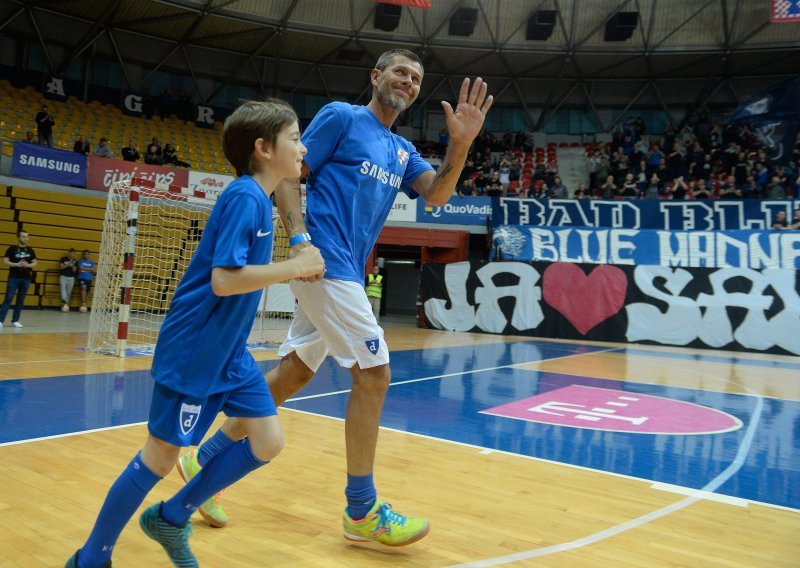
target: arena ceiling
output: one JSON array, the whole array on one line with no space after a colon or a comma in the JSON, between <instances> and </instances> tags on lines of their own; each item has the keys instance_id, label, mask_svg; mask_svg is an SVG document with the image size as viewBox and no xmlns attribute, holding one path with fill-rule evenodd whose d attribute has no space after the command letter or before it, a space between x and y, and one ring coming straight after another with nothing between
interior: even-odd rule
<instances>
[{"instance_id":1,"label":"arena ceiling","mask_svg":"<svg viewBox=\"0 0 800 568\"><path fill-rule=\"evenodd\" d=\"M406 47L422 55L426 73L420 100L424 103L453 98L463 76L481 76L489 82L499 104L528 108L532 130L559 108L617 109L662 108L676 115L708 103L730 106L777 81L800 74L800 23L770 23L768 0L433 0L430 10L403 7L398 27L390 32L375 29L376 2L365 0L0 0L0 34L42 43L50 70L58 76L76 59L92 54L119 61L126 71L122 88L137 90L147 86L148 75L153 69L192 75L201 101L211 100L225 83L252 86L260 93L307 92L335 99L362 100L369 94L368 72L379 54L390 47ZM629 40L616 42L604 41L606 22L618 12L638 12L638 22ZM530 16L540 10L555 11L556 19L549 40L527 40L526 31ZM478 10L474 31L467 37L450 35L449 22L461 7Z\"/></svg>"}]
</instances>

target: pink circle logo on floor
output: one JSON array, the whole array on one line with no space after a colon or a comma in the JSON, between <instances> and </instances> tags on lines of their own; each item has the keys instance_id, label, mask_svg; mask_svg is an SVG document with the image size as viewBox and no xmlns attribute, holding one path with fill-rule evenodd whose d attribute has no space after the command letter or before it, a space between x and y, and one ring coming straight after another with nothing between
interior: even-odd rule
<instances>
[{"instance_id":1,"label":"pink circle logo on floor","mask_svg":"<svg viewBox=\"0 0 800 568\"><path fill-rule=\"evenodd\" d=\"M480 413L556 425L610 431L637 433L686 435L722 433L742 428L742 421L727 413L701 405L654 396L618 390L572 385L535 396L485 410Z\"/></svg>"}]
</instances>

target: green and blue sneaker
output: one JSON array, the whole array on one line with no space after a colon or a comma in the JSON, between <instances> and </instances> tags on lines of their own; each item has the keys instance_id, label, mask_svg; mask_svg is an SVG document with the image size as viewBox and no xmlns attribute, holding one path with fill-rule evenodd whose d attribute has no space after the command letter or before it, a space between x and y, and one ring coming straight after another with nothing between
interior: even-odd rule
<instances>
[{"instance_id":1,"label":"green and blue sneaker","mask_svg":"<svg viewBox=\"0 0 800 568\"><path fill-rule=\"evenodd\" d=\"M187 522L184 527L177 527L165 521L160 514L160 503L150 507L143 512L139 520L140 526L147 536L159 543L163 547L174 566L181 568L199 568L199 563L189 547L189 538L192 533L191 522Z\"/></svg>"}]
</instances>

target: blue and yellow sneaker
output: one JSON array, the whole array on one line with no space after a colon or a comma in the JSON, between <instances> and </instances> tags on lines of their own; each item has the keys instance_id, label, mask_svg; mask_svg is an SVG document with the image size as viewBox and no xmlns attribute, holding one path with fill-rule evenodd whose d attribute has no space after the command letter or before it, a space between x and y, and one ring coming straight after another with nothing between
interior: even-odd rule
<instances>
[{"instance_id":1,"label":"blue and yellow sneaker","mask_svg":"<svg viewBox=\"0 0 800 568\"><path fill-rule=\"evenodd\" d=\"M228 522L228 516L219 503L221 492L210 498L199 507L198 511L203 518L213 527L222 528L226 526ZM177 469L183 480L187 483L202 470L197 458L197 450L192 450L177 460Z\"/></svg>"},{"instance_id":2,"label":"blue and yellow sneaker","mask_svg":"<svg viewBox=\"0 0 800 568\"><path fill-rule=\"evenodd\" d=\"M147 536L159 543L164 549L173 565L179 568L199 568L198 561L191 551L188 540L192 533L191 522L189 522L183 527L174 526L160 517L160 503L150 507L143 512L139 520L140 526Z\"/></svg>"},{"instance_id":3,"label":"blue and yellow sneaker","mask_svg":"<svg viewBox=\"0 0 800 568\"><path fill-rule=\"evenodd\" d=\"M429 533L430 525L426 519L404 516L394 511L391 505L376 499L375 504L363 519L357 520L351 519L346 508L343 517L343 534L345 539L357 542L377 542L389 546L402 546L411 544L423 538Z\"/></svg>"}]
</instances>

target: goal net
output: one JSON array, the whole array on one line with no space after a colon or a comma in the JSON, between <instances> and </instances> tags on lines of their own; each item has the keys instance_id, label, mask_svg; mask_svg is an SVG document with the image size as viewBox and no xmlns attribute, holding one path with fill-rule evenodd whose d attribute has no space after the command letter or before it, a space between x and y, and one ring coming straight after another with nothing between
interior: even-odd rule
<instances>
[{"instance_id":1,"label":"goal net","mask_svg":"<svg viewBox=\"0 0 800 568\"><path fill-rule=\"evenodd\" d=\"M124 357L127 353L152 353L161 326L175 291L199 243L216 198L178 186L161 187L148 180L131 179L118 182L109 189L89 327L88 350ZM279 344L285 338L295 307L295 301L286 282L273 285L262 292L258 312L248 342L254 344ZM273 218L273 262L288 259L288 237L277 215Z\"/></svg>"}]
</instances>

